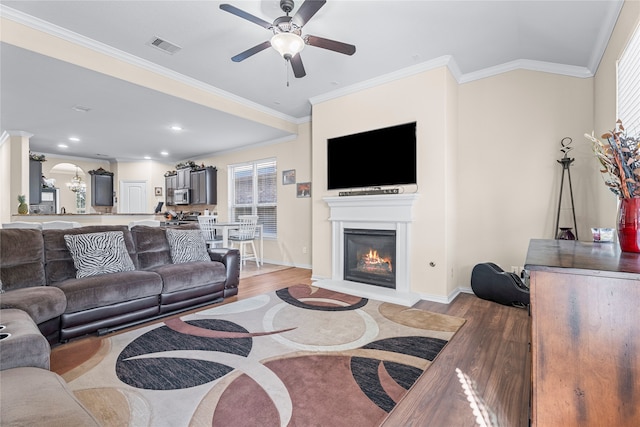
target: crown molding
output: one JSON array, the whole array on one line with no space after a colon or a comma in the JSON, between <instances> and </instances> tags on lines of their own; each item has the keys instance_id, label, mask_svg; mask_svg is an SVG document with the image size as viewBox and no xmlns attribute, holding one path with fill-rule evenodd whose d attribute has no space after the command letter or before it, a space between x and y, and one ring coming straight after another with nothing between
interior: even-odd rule
<instances>
[{"instance_id":1,"label":"crown molding","mask_svg":"<svg viewBox=\"0 0 640 427\"><path fill-rule=\"evenodd\" d=\"M10 137L14 137L16 136L30 138L34 136L34 134L25 131L17 130L5 130L2 135L4 138L5 133L7 134L6 138Z\"/></svg>"},{"instance_id":2,"label":"crown molding","mask_svg":"<svg viewBox=\"0 0 640 427\"><path fill-rule=\"evenodd\" d=\"M0 4L0 17L9 19L15 22L77 45L111 57L121 61L182 83L216 96L224 98L260 112L288 122L296 124L299 119L272 109L200 81L125 52L51 23Z\"/></svg>"},{"instance_id":3,"label":"crown molding","mask_svg":"<svg viewBox=\"0 0 640 427\"><path fill-rule=\"evenodd\" d=\"M450 63L455 63L449 69L457 80L456 73L459 73L459 69L451 55L446 55L409 67L355 84L333 91L310 98L309 101L313 105L344 96L367 89L375 87L383 84L388 83L444 66L449 66Z\"/></svg>"},{"instance_id":4,"label":"crown molding","mask_svg":"<svg viewBox=\"0 0 640 427\"><path fill-rule=\"evenodd\" d=\"M516 60L510 62L480 70L475 72L465 74L459 79L459 83L466 83L486 78L516 70L524 70L537 71L574 77L583 78L593 77L594 75L588 68L533 60Z\"/></svg>"},{"instance_id":5,"label":"crown molding","mask_svg":"<svg viewBox=\"0 0 640 427\"><path fill-rule=\"evenodd\" d=\"M604 24L600 26L598 36L589 63L589 68L595 76L600 63L605 52L621 11L624 5L624 0L615 0L617 3L617 7L607 9L608 13L600 23Z\"/></svg>"}]
</instances>

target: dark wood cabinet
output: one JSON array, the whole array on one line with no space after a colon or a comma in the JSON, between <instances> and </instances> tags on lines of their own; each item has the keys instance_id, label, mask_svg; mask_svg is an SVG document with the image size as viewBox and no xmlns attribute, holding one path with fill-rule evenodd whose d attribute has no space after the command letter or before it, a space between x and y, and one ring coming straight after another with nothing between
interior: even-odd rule
<instances>
[{"instance_id":1,"label":"dark wood cabinet","mask_svg":"<svg viewBox=\"0 0 640 427\"><path fill-rule=\"evenodd\" d=\"M166 200L165 202L167 206L175 206L174 196L174 192L176 188L177 182L177 175L171 175L169 176L165 176L165 188Z\"/></svg>"},{"instance_id":2,"label":"dark wood cabinet","mask_svg":"<svg viewBox=\"0 0 640 427\"><path fill-rule=\"evenodd\" d=\"M191 168L177 169L177 174L176 189L191 189Z\"/></svg>"},{"instance_id":3,"label":"dark wood cabinet","mask_svg":"<svg viewBox=\"0 0 640 427\"><path fill-rule=\"evenodd\" d=\"M40 204L42 199L41 200L42 178L42 163L39 161L29 159L29 197L28 204Z\"/></svg>"},{"instance_id":4,"label":"dark wood cabinet","mask_svg":"<svg viewBox=\"0 0 640 427\"><path fill-rule=\"evenodd\" d=\"M217 204L217 169L213 167L207 167L200 170L192 171L190 179L191 185L191 204L207 204L212 205Z\"/></svg>"},{"instance_id":5,"label":"dark wood cabinet","mask_svg":"<svg viewBox=\"0 0 640 427\"><path fill-rule=\"evenodd\" d=\"M113 199L114 185L113 180L114 174L101 168L97 170L93 170L88 172L91 176L91 206L113 206Z\"/></svg>"},{"instance_id":6,"label":"dark wood cabinet","mask_svg":"<svg viewBox=\"0 0 640 427\"><path fill-rule=\"evenodd\" d=\"M640 300L640 254L621 252L617 243L590 243L562 240L531 240L525 266L530 272L532 329L531 334L532 364L532 426L640 426L640 407L637 402L640 389L640 359L637 354L640 343L640 322L636 319Z\"/></svg>"}]
</instances>

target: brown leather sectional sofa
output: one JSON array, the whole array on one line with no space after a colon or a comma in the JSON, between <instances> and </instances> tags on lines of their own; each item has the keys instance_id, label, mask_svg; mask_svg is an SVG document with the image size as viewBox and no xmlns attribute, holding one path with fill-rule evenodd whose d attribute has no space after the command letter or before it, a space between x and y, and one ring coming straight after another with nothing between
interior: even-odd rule
<instances>
[{"instance_id":1,"label":"brown leather sectional sofa","mask_svg":"<svg viewBox=\"0 0 640 427\"><path fill-rule=\"evenodd\" d=\"M239 280L239 252L234 249L213 249L209 251L210 260L173 264L164 227L135 226L130 231L127 226L107 226L101 225L60 230L0 229L0 279L5 293L0 294L0 308L17 308L27 312L50 343L63 342L75 337L98 332L99 334L193 308L217 302L236 294ZM73 258L65 243L64 235L93 233L122 230L127 250L135 266L136 270L104 274L77 279ZM189 225L178 227L182 229L198 227Z\"/></svg>"}]
</instances>

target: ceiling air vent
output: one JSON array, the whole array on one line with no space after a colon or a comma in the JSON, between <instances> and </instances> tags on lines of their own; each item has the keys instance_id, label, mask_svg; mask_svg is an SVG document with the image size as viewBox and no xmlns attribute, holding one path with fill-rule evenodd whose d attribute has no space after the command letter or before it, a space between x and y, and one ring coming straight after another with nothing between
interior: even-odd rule
<instances>
[{"instance_id":1,"label":"ceiling air vent","mask_svg":"<svg viewBox=\"0 0 640 427\"><path fill-rule=\"evenodd\" d=\"M164 52L172 55L177 52L181 50L182 48L172 43L162 39L158 37L154 37L146 44L156 48Z\"/></svg>"}]
</instances>

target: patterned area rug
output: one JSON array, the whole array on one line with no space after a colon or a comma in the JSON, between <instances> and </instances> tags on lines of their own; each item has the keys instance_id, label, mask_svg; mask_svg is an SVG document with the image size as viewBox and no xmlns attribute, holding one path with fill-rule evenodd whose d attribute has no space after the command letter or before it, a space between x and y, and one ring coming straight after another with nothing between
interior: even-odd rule
<instances>
[{"instance_id":1,"label":"patterned area rug","mask_svg":"<svg viewBox=\"0 0 640 427\"><path fill-rule=\"evenodd\" d=\"M274 292L216 307L101 340L101 346L90 359L74 370L63 375L78 398L106 426L374 426L380 424L463 324L463 319L366 299L305 285L298 285Z\"/></svg>"}]
</instances>

